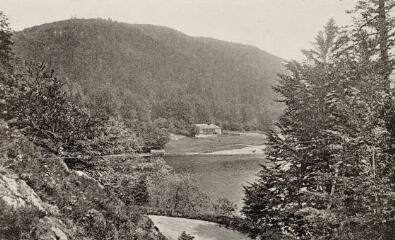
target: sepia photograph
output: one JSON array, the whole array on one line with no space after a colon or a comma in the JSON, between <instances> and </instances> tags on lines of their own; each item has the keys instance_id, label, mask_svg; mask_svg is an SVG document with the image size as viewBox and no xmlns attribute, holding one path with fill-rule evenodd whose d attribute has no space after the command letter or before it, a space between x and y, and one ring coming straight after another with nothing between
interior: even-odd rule
<instances>
[{"instance_id":1,"label":"sepia photograph","mask_svg":"<svg viewBox=\"0 0 395 240\"><path fill-rule=\"evenodd\" d=\"M395 240L395 70L395 0L0 0L0 240Z\"/></svg>"}]
</instances>

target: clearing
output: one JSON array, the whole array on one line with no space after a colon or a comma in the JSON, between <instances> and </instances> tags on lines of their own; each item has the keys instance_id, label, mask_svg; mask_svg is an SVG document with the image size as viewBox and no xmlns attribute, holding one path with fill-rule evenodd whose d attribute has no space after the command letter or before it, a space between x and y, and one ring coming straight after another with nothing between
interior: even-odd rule
<instances>
[{"instance_id":1,"label":"clearing","mask_svg":"<svg viewBox=\"0 0 395 240\"><path fill-rule=\"evenodd\" d=\"M247 147L260 146L264 145L266 141L266 137L264 134L252 132L242 133L244 132L226 132L222 135L217 137L196 138L184 137L172 138L169 143L165 146L166 154L177 154L200 153L210 153L227 150L240 149ZM250 154L254 151L252 150L248 153Z\"/></svg>"}]
</instances>

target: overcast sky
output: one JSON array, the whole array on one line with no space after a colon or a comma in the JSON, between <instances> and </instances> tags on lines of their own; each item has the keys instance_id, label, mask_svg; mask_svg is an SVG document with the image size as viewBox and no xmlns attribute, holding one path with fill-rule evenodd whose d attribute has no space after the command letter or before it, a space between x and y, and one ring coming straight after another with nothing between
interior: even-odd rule
<instances>
[{"instance_id":1,"label":"overcast sky","mask_svg":"<svg viewBox=\"0 0 395 240\"><path fill-rule=\"evenodd\" d=\"M143 23L167 26L193 36L203 36L253 45L286 59L301 59L300 49L309 47L314 36L332 16L341 25L350 23L351 17L344 12L352 8L357 0L0 0L0 9L9 17L12 28L18 30L44 23L76 17L81 18L110 18L114 20L131 23Z\"/></svg>"}]
</instances>

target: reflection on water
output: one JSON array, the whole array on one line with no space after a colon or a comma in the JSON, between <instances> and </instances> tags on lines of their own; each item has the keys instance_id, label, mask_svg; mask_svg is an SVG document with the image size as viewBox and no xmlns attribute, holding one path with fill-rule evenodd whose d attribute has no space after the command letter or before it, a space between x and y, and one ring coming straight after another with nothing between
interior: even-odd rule
<instances>
[{"instance_id":1,"label":"reflection on water","mask_svg":"<svg viewBox=\"0 0 395 240\"><path fill-rule=\"evenodd\" d=\"M226 198L237 204L239 211L242 205L242 200L244 195L242 186L254 181L256 174L260 168L259 164L265 164L264 155L240 155L226 156L192 155L171 155L165 157L166 162L178 173L187 172L191 174L197 181L202 191L203 191L213 198Z\"/></svg>"}]
</instances>

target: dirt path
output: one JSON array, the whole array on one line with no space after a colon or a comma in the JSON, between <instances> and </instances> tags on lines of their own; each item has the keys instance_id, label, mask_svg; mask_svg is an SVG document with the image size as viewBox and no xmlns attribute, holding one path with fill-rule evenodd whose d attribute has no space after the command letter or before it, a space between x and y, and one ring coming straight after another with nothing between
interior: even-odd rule
<instances>
[{"instance_id":1,"label":"dirt path","mask_svg":"<svg viewBox=\"0 0 395 240\"><path fill-rule=\"evenodd\" d=\"M161 216L155 216L151 215L149 216L162 233L164 235L170 240L176 240L183 230L195 237L194 240L249 240L251 239L242 234L219 226L218 224L210 222L198 220L194 220L182 218L178 218Z\"/></svg>"}]
</instances>

